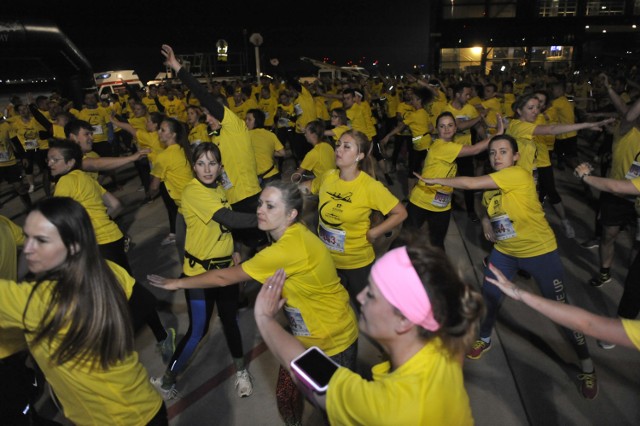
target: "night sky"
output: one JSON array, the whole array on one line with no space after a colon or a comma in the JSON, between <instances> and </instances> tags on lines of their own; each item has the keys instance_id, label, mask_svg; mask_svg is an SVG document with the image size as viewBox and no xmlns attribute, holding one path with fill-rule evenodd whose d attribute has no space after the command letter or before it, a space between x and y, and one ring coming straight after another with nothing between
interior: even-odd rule
<instances>
[{"instance_id":1,"label":"night sky","mask_svg":"<svg viewBox=\"0 0 640 426\"><path fill-rule=\"evenodd\" d=\"M57 25L78 47L87 58L96 72L109 69L136 69L143 81L153 78L157 72L163 71L162 58L159 52L161 43L171 44L177 53L214 52L217 39L226 39L231 53L243 52L245 45L253 72L254 47L243 36L243 29L248 36L257 31L264 37L264 44L260 47L262 71L269 73L276 71L268 62L275 57L281 62L277 71L282 74L303 74L307 71L313 72L316 68L306 66L298 57L303 56L319 59L326 57L340 65L352 61L374 71L372 64L376 59L383 68L389 63L394 71L408 71L413 64L423 64L426 40L426 6L420 2L388 2L355 0L312 2L270 2L234 1L230 2L185 0L172 2L130 0L126 2L120 0L50 1L45 2L19 1L3 2L2 17L20 20L47 19ZM313 10L301 11L301 5Z\"/></svg>"}]
</instances>

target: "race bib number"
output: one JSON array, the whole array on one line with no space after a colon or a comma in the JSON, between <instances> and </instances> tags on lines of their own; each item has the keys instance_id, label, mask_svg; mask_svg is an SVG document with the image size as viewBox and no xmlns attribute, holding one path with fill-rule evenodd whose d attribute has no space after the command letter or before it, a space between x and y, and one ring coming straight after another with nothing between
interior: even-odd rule
<instances>
[{"instance_id":1,"label":"race bib number","mask_svg":"<svg viewBox=\"0 0 640 426\"><path fill-rule=\"evenodd\" d=\"M225 170L223 170L221 176L221 180L223 189L228 190L232 188L233 186L233 184L230 179Z\"/></svg>"},{"instance_id":2,"label":"race bib number","mask_svg":"<svg viewBox=\"0 0 640 426\"><path fill-rule=\"evenodd\" d=\"M636 178L640 176L640 162L636 161L634 161L630 167L629 171L626 173L625 178L629 180Z\"/></svg>"},{"instance_id":3,"label":"race bib number","mask_svg":"<svg viewBox=\"0 0 640 426\"><path fill-rule=\"evenodd\" d=\"M25 141L25 149L30 150L36 149L38 148L38 144L37 140L33 139L28 139L26 140Z\"/></svg>"},{"instance_id":4,"label":"race bib number","mask_svg":"<svg viewBox=\"0 0 640 426\"><path fill-rule=\"evenodd\" d=\"M290 120L287 118L280 118L278 121L278 126L281 127L288 127L290 124Z\"/></svg>"},{"instance_id":5,"label":"race bib number","mask_svg":"<svg viewBox=\"0 0 640 426\"><path fill-rule=\"evenodd\" d=\"M508 215L504 214L503 215L497 216L490 219L491 224L497 240L500 241L509 239L515 237L516 235L513 225Z\"/></svg>"},{"instance_id":6,"label":"race bib number","mask_svg":"<svg viewBox=\"0 0 640 426\"><path fill-rule=\"evenodd\" d=\"M295 114L298 116L303 114L303 110L300 104L295 104L294 107Z\"/></svg>"},{"instance_id":7,"label":"race bib number","mask_svg":"<svg viewBox=\"0 0 640 426\"><path fill-rule=\"evenodd\" d=\"M432 205L436 207L443 208L448 206L451 200L451 193L442 192L440 191L436 191L436 193L432 202Z\"/></svg>"},{"instance_id":8,"label":"race bib number","mask_svg":"<svg viewBox=\"0 0 640 426\"><path fill-rule=\"evenodd\" d=\"M320 238L328 249L334 251L344 253L344 248L346 235L346 231L326 227L320 222L319 233Z\"/></svg>"},{"instance_id":9,"label":"race bib number","mask_svg":"<svg viewBox=\"0 0 640 426\"><path fill-rule=\"evenodd\" d=\"M93 134L96 135L100 135L104 134L102 125L93 125Z\"/></svg>"},{"instance_id":10,"label":"race bib number","mask_svg":"<svg viewBox=\"0 0 640 426\"><path fill-rule=\"evenodd\" d=\"M6 162L10 161L10 152L8 151L0 151L0 163Z\"/></svg>"},{"instance_id":11,"label":"race bib number","mask_svg":"<svg viewBox=\"0 0 640 426\"><path fill-rule=\"evenodd\" d=\"M284 306L284 313L287 318L289 322L289 325L294 336L312 336L305 322L299 309L287 306Z\"/></svg>"}]
</instances>

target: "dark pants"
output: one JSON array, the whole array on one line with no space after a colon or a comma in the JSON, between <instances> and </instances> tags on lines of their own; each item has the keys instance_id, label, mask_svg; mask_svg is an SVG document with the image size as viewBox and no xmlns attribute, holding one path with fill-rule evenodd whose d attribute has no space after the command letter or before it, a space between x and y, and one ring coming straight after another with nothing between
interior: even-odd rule
<instances>
[{"instance_id":1,"label":"dark pants","mask_svg":"<svg viewBox=\"0 0 640 426\"><path fill-rule=\"evenodd\" d=\"M409 202L407 206L407 210L408 216L406 222L407 225L413 228L418 232L426 220L428 226L429 238L431 245L445 250L444 246L444 242L449 226L451 212L448 210L441 212L435 212L423 209Z\"/></svg>"}]
</instances>

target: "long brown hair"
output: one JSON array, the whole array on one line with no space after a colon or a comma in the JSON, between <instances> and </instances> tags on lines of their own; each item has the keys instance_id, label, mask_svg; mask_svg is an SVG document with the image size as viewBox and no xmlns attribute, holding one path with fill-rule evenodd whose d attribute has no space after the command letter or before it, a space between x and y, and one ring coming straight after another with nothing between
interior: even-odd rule
<instances>
[{"instance_id":1,"label":"long brown hair","mask_svg":"<svg viewBox=\"0 0 640 426\"><path fill-rule=\"evenodd\" d=\"M122 286L100 254L91 222L86 210L76 201L67 197L53 197L44 199L34 205L32 211L38 211L55 226L67 250L67 257L61 265L39 277L29 297L23 315L23 322L26 332L36 334L32 342L36 344L46 340L49 345L56 341L51 358L54 363L61 365L68 362L87 363L93 368L99 365L103 369L122 361L133 351L134 337L126 296ZM35 329L27 329L26 320L31 303L36 293L44 294L39 288L50 285L50 293L45 312Z\"/></svg>"}]
</instances>

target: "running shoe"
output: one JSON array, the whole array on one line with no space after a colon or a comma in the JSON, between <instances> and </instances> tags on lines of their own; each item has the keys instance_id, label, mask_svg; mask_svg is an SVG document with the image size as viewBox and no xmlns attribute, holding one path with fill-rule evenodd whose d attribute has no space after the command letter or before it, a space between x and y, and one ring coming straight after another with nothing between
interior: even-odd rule
<instances>
[{"instance_id":1,"label":"running shoe","mask_svg":"<svg viewBox=\"0 0 640 426\"><path fill-rule=\"evenodd\" d=\"M610 273L600 273L597 277L593 278L589 281L590 285L594 287L600 287L604 284L610 283L612 279Z\"/></svg>"},{"instance_id":2,"label":"running shoe","mask_svg":"<svg viewBox=\"0 0 640 426\"><path fill-rule=\"evenodd\" d=\"M476 360L482 357L483 354L487 352L491 349L491 342L486 342L480 339L476 340L471 349L466 355L466 358Z\"/></svg>"},{"instance_id":3,"label":"running shoe","mask_svg":"<svg viewBox=\"0 0 640 426\"><path fill-rule=\"evenodd\" d=\"M176 333L175 328L171 327L166 330L167 336L165 339L157 344L158 349L161 354L163 362L166 364L170 361L175 351L176 347L175 343Z\"/></svg>"},{"instance_id":4,"label":"running shoe","mask_svg":"<svg viewBox=\"0 0 640 426\"><path fill-rule=\"evenodd\" d=\"M597 340L597 345L603 349L608 350L615 348L616 346L617 345L613 344L599 340Z\"/></svg>"},{"instance_id":5,"label":"running shoe","mask_svg":"<svg viewBox=\"0 0 640 426\"><path fill-rule=\"evenodd\" d=\"M176 237L174 233L170 233L161 241L160 245L163 246L174 244L175 244L176 240Z\"/></svg>"},{"instance_id":6,"label":"running shoe","mask_svg":"<svg viewBox=\"0 0 640 426\"><path fill-rule=\"evenodd\" d=\"M246 368L236 373L235 388L236 386L237 393L239 397L246 397L250 396L253 392L252 378L250 374Z\"/></svg>"},{"instance_id":7,"label":"running shoe","mask_svg":"<svg viewBox=\"0 0 640 426\"><path fill-rule=\"evenodd\" d=\"M583 248L588 249L598 248L599 246L599 240L597 239L593 239L586 241L579 245Z\"/></svg>"}]
</instances>

